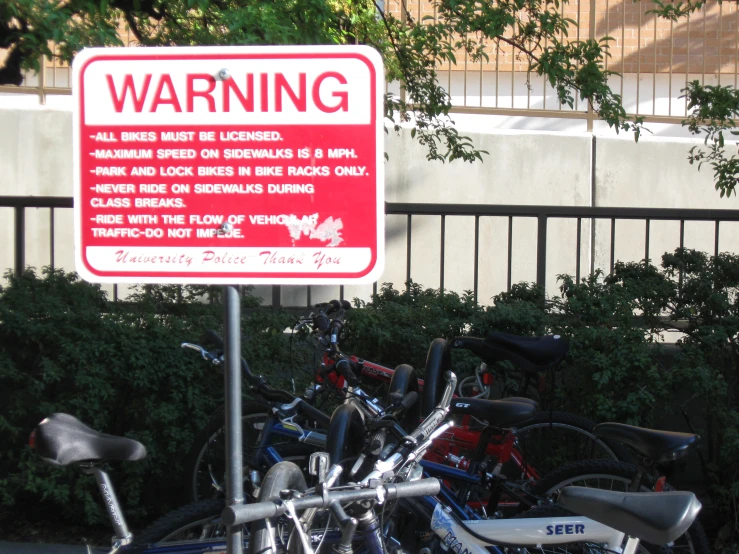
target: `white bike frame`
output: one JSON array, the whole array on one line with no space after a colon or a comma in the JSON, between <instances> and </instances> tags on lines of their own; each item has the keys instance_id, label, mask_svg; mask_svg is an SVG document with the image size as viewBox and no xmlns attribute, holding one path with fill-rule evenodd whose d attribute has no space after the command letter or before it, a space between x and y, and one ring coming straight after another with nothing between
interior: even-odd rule
<instances>
[{"instance_id":1,"label":"white bike frame","mask_svg":"<svg viewBox=\"0 0 739 554\"><path fill-rule=\"evenodd\" d=\"M455 554L490 554L484 546L507 545L541 547L545 545L558 545L583 542L599 544L612 551L624 554L634 554L640 540L630 537L624 546L624 533L582 516L564 517L482 520L469 520L459 523L441 504L437 504L433 513L431 528L442 540L443 545ZM469 533L462 524L470 528L475 534L484 538L486 543Z\"/></svg>"}]
</instances>

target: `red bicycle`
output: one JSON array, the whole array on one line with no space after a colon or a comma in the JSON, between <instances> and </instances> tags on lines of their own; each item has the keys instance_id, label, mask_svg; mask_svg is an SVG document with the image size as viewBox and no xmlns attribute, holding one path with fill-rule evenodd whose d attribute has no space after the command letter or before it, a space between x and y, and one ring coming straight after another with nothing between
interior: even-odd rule
<instances>
[{"instance_id":1,"label":"red bicycle","mask_svg":"<svg viewBox=\"0 0 739 554\"><path fill-rule=\"evenodd\" d=\"M593 430L595 423L578 415L556 411L536 412L536 403L528 399L517 397L495 402L479 398L467 398L469 387L460 387L453 407L459 414L458 425L437 439L426 456L427 462L465 471L479 471L479 467L472 467L475 455L492 480L500 481L503 475L509 483L528 483L569 461L596 458L619 460L619 448L595 436ZM332 301L300 321L298 328L310 326L316 345L323 349L323 363L314 383L301 398L313 404L321 394L332 391L345 395L364 393L359 386L348 387L346 370L373 384L390 384L397 370L353 356L349 357L352 366L337 372L336 360L347 360L338 350L348 304ZM461 337L448 342L438 338L431 346L428 356L438 358L426 366L450 368L452 349L465 349L474 352L483 359L483 386L492 388L494 373L484 370L498 360L510 360L535 376L558 362L567 352L565 340L551 337L527 338L492 332L487 339ZM216 494L223 469L223 416L219 411L197 437L185 461L188 496L195 500ZM412 369L404 364L401 379L396 376L394 386L404 391L415 390L422 394L422 400L407 414L410 428L438 402L440 375L426 375L426 381L414 378ZM244 424L258 436L267 408L262 402L244 402ZM312 451L308 445L291 441L280 445L283 458L299 462ZM488 486L494 499L496 486Z\"/></svg>"}]
</instances>

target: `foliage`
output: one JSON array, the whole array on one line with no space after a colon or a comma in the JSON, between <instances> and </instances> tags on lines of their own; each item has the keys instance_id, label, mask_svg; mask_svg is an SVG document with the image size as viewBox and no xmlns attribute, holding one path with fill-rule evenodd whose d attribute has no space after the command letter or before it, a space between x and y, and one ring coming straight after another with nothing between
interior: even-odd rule
<instances>
[{"instance_id":1,"label":"foliage","mask_svg":"<svg viewBox=\"0 0 739 554\"><path fill-rule=\"evenodd\" d=\"M355 299L356 310L348 312L349 322L342 337L344 350L360 353L362 357L376 362L390 364L394 367L401 363L408 363L419 369L423 369L429 344L436 337L451 337L465 334L468 323L474 320L481 309L476 303L472 294L468 292L461 297L453 292L442 293L438 290L426 289L415 283L409 283L405 291L398 291L389 283L384 283L379 292L370 303Z\"/></svg>"},{"instance_id":2,"label":"foliage","mask_svg":"<svg viewBox=\"0 0 739 554\"><path fill-rule=\"evenodd\" d=\"M545 405L585 415L598 421L611 420L646 426L672 421L675 429L701 433L705 446L700 453L705 480L718 526L717 551L728 551L739 542L739 529L736 525L739 500L739 475L736 464L739 454L739 360L737 346L739 330L739 256L724 254L714 257L685 248L663 256L662 269L647 263L616 263L612 275L604 276L599 272L576 282L571 276L560 276L560 296L547 299L537 285L522 283L495 297L490 307L477 306L472 296L429 290L410 282L402 292L385 283L377 297L352 314L345 345L375 361L391 366L407 361L419 369L424 367L426 347L435 336L453 337L461 333L484 337L492 330L527 335L558 333L568 338L571 348L559 374L539 400ZM521 394L522 376L503 363L498 375L507 394ZM453 368L461 378L471 373L478 361L454 352ZM681 333L675 347L664 344L667 333Z\"/></svg>"},{"instance_id":3,"label":"foliage","mask_svg":"<svg viewBox=\"0 0 739 554\"><path fill-rule=\"evenodd\" d=\"M655 13L661 17L675 22L682 18L688 17L691 14L703 8L709 2L706 0L679 0L676 2L670 0L668 4L665 0L652 0L656 7L646 13ZM723 3L723 0L718 0L719 4Z\"/></svg>"},{"instance_id":4,"label":"foliage","mask_svg":"<svg viewBox=\"0 0 739 554\"><path fill-rule=\"evenodd\" d=\"M0 505L31 514L30 507L55 520L62 515L91 523L107 521L94 480L72 469L51 468L25 445L31 430L49 413L69 412L94 429L139 440L147 447L148 457L139 463L115 464L113 476L127 514L136 517L157 515L179 500L179 465L193 438L223 400L223 384L221 372L192 353L178 347L182 341L198 342L204 329L221 329L222 306L202 301L201 290L188 287L145 287L136 292L136 304L110 302L99 286L82 282L73 274L45 269L41 278L32 269L17 277L7 273L8 285L0 290L0 389L8 392L5 406L0 406ZM271 373L272 358L287 348L282 330L293 321L288 314L257 311L244 318L244 350L256 372ZM256 299L246 294L243 303L245 309L255 304ZM273 380L282 375L276 371Z\"/></svg>"},{"instance_id":5,"label":"foliage","mask_svg":"<svg viewBox=\"0 0 739 554\"><path fill-rule=\"evenodd\" d=\"M697 163L699 170L704 163L709 163L714 171L715 188L719 191L721 197L736 194L735 188L739 180L739 156L735 153L727 153L727 149L733 146L735 152L739 142L730 140L730 135L737 136L739 131L735 130L735 119L739 114L739 92L732 87L717 85L702 85L696 80L689 83L684 91L690 113L689 118L684 123L694 135L704 135L705 149L695 146L691 148L688 159L691 164Z\"/></svg>"},{"instance_id":6,"label":"foliage","mask_svg":"<svg viewBox=\"0 0 739 554\"><path fill-rule=\"evenodd\" d=\"M0 67L0 84L21 84L23 70L39 70L41 55L69 62L81 48L93 46L123 46L119 33L122 21L140 46L192 45L329 44L367 44L379 50L385 62L387 82L402 81L403 95L385 95L385 121L398 132L405 123L412 126L411 135L425 146L428 160L481 160L487 152L476 148L469 137L458 134L450 117L451 97L438 81L437 68L457 65L460 53L473 63L488 61L490 48L511 47L512 57L528 66L527 71L545 77L563 105L573 106L577 95L616 131L631 131L637 141L644 130L642 117L628 117L619 96L608 85L609 76L616 74L604 68L611 36L579 40L570 39L577 22L563 16L566 0L502 0L494 3L471 0L432 0L434 15L417 20L402 2L399 19L372 0L278 0L271 3L199 0L71 0L61 3L50 0L19 0L0 4L0 51L7 53ZM705 85L692 81L683 90L690 112L683 124L695 135L703 136L707 149L692 147L687 160L692 164L709 163L713 169L715 185L722 197L733 194L739 175L739 159L729 135L736 135L734 119L739 111L739 95L733 87ZM654 7L647 11L674 22L706 6L706 0L665 1L650 0Z\"/></svg>"},{"instance_id":7,"label":"foliage","mask_svg":"<svg viewBox=\"0 0 739 554\"><path fill-rule=\"evenodd\" d=\"M715 257L683 248L663 256L661 268L648 263L617 263L611 276L598 273L579 280L560 275L560 295L549 298L536 285L521 283L495 297L491 306L480 306L470 292L459 295L410 283L401 291L386 283L370 302L355 301L356 309L349 311L342 341L343 350L388 366L407 362L422 371L431 339L464 335L484 337L492 330L531 335L558 333L569 339L570 351L554 381L549 374L540 398L541 404L603 420L613 420L648 426L670 424L677 430L689 429L702 435L701 463L710 501L704 504L719 528L715 550L727 553L739 543L736 521L739 498L739 405L739 350L739 257L725 253ZM0 390L10 391L5 408L0 404L0 504L21 512L31 505L43 514L83 514L88 522L104 518L94 485L74 472L47 467L24 445L27 435L43 416L54 411L68 411L97 429L135 438L145 443L150 454L144 462L116 465L113 477L128 513L150 517L176 498L170 487L179 483L178 464L195 431L203 426L222 397L222 378L210 365L176 347L183 340L197 341L204 328L218 327L222 316L217 289L185 287L141 287L132 304L110 302L98 286L84 283L71 274L46 270L42 278L29 270L18 278L8 274L9 285L0 290ZM255 308L256 300L244 292L244 353L256 373L267 373L272 383L286 387L290 370L311 357L283 331L294 323L289 314ZM504 363L498 370L504 393L521 394L522 374ZM469 353L454 350L452 363L460 378L472 373L479 360ZM679 332L677 345L666 345L665 334Z\"/></svg>"},{"instance_id":8,"label":"foliage","mask_svg":"<svg viewBox=\"0 0 739 554\"><path fill-rule=\"evenodd\" d=\"M739 257L728 253L710 257L703 253L685 249L663 257L663 265L668 276L682 281L678 296L673 299L672 319L688 320L688 326L683 329L685 336L681 341L680 382L690 383L695 394L677 409L685 416L690 406L701 405L705 410L705 429L701 430L705 440L705 455L702 459L714 499L727 517L717 539L722 549L728 550L731 542L736 550L739 539L739 469L736 464L739 455Z\"/></svg>"},{"instance_id":9,"label":"foliage","mask_svg":"<svg viewBox=\"0 0 739 554\"><path fill-rule=\"evenodd\" d=\"M628 119L619 98L608 86L609 71L604 69L608 40L570 40L576 22L563 16L559 6L568 0L521 0L490 3L473 0L434 0L434 16L416 20L403 3L400 19L370 0L278 0L272 3L198 0L71 0L61 3L50 0L21 0L0 4L0 48L8 54L0 69L0 84L21 84L23 70L39 70L39 56L56 57L68 63L81 48L92 46L122 46L118 31L122 21L141 46L188 45L333 44L367 44L379 50L385 62L388 81L402 80L405 93L400 96L386 95L385 115L395 131L409 121L413 126L412 134L426 147L428 159L476 161L486 152L476 149L469 138L459 134L450 118L451 98L437 80L437 68L457 64L461 52L474 62L485 61L492 46L510 46L515 58L528 64L529 70L547 78L563 104L572 105L577 95L616 130L633 130L638 139L642 118Z\"/></svg>"},{"instance_id":10,"label":"foliage","mask_svg":"<svg viewBox=\"0 0 739 554\"><path fill-rule=\"evenodd\" d=\"M717 85L703 85L695 79L681 89L687 102L688 118L682 122L695 135L704 136L705 150L695 146L690 149L688 159L691 165L697 163L699 170L704 162L708 162L714 170L715 187L720 193L721 197L729 197L732 193L736 194L735 188L739 179L739 159L735 154L726 152L732 145L735 151L739 143L729 141L729 135L739 135L735 128L734 118L739 114L739 92L733 87ZM652 0L656 7L648 12L674 22L688 17L708 4L707 0L695 0L675 1ZM721 5L724 0L717 0Z\"/></svg>"}]
</instances>

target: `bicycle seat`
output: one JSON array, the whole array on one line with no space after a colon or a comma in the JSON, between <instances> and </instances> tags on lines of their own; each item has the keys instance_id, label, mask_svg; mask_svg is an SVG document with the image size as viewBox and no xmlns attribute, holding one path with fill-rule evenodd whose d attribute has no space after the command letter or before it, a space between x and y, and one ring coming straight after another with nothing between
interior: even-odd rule
<instances>
[{"instance_id":1,"label":"bicycle seat","mask_svg":"<svg viewBox=\"0 0 739 554\"><path fill-rule=\"evenodd\" d=\"M60 413L55 413L43 420L33 432L34 448L45 461L53 465L64 466L79 462L92 461L134 461L142 459L146 456L146 449L142 444L134 440L100 433L90 428L71 415Z\"/></svg>"},{"instance_id":2,"label":"bicycle seat","mask_svg":"<svg viewBox=\"0 0 739 554\"><path fill-rule=\"evenodd\" d=\"M488 364L506 360L511 361L525 371L537 372L544 371L564 358L568 351L568 342L559 335L548 335L536 337L525 337L499 332L491 332L485 339L468 337L457 337L450 342L451 348L459 348L468 350L475 353Z\"/></svg>"},{"instance_id":3,"label":"bicycle seat","mask_svg":"<svg viewBox=\"0 0 739 554\"><path fill-rule=\"evenodd\" d=\"M629 446L644 457L658 463L662 463L677 460L686 454L697 444L700 439L699 435L694 434L673 432L649 429L617 423L601 423L594 428L594 434L601 438L617 440Z\"/></svg>"},{"instance_id":4,"label":"bicycle seat","mask_svg":"<svg viewBox=\"0 0 739 554\"><path fill-rule=\"evenodd\" d=\"M457 414L468 414L487 421L491 425L502 428L513 427L530 419L537 413L538 408L535 402L531 401L526 402L505 400L491 400L468 398L454 398L450 405L450 412Z\"/></svg>"},{"instance_id":5,"label":"bicycle seat","mask_svg":"<svg viewBox=\"0 0 739 554\"><path fill-rule=\"evenodd\" d=\"M701 508L701 504L692 492L675 491L648 493L627 493L584 487L569 486L562 489L557 501L562 507L577 514L582 515L629 535L657 545L671 543L688 530Z\"/></svg>"},{"instance_id":6,"label":"bicycle seat","mask_svg":"<svg viewBox=\"0 0 739 554\"><path fill-rule=\"evenodd\" d=\"M528 404L534 407L538 412L538 403L534 400L529 398L523 397L506 397L502 399L508 402L516 402Z\"/></svg>"}]
</instances>

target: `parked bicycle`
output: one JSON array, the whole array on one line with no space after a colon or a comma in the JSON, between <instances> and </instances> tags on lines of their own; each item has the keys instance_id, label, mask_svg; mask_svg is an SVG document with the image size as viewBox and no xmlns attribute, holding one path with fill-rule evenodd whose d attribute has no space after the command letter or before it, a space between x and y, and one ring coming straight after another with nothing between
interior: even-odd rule
<instances>
[{"instance_id":1,"label":"parked bicycle","mask_svg":"<svg viewBox=\"0 0 739 554\"><path fill-rule=\"evenodd\" d=\"M267 473L258 503L224 508L223 520L231 525L251 522L250 553L255 554L290 552L331 552L347 554L360 551L375 554L405 552L434 553L446 550L479 554L538 552L621 552L632 554L640 550L640 539L668 545L685 532L697 515L700 505L692 493L621 493L568 486L559 496L557 509L571 511L544 517L523 517L505 520L465 521L458 518L451 507L432 497L445 487L432 479L419 479L419 460L432 441L449 423L445 422L455 379L450 375L440 403L414 432L403 437L395 425L383 427L385 438L394 437L378 451L378 435L372 431L345 481L337 485L336 476L344 474L343 464L335 463L318 486L307 490L300 470L289 462L276 465ZM331 427L344 427L349 417L349 410L342 410L342 415L332 417ZM587 513L589 518L576 515Z\"/></svg>"},{"instance_id":2,"label":"parked bicycle","mask_svg":"<svg viewBox=\"0 0 739 554\"><path fill-rule=\"evenodd\" d=\"M538 506L511 519L470 518L473 507L448 501L456 493L448 485L430 482L412 486L426 469L420 459L438 438L453 427L447 413L472 410L476 416L523 417L535 410L531 403L480 400L474 406L465 399L452 399L457 379L449 373L438 404L415 430L408 433L401 423L418 401L417 392L410 390L412 379L396 380L393 395L401 398L384 408L359 395L337 408L330 420L327 436L328 452L311 454L309 469L318 482L312 505L302 507L325 508L332 492L350 493L339 498L356 503L360 499L358 517L344 518L337 507L329 509L339 528L331 535L331 520L327 513L309 512L299 514L294 502L289 522L280 521L280 542L289 545L290 537L296 533L295 551L319 550L323 542L337 551L350 552L355 543L370 539L369 552L395 552L405 544L413 551L435 552L442 547L483 553L486 544L497 545L497 552L563 551L559 546L574 544L573 548L581 552L636 551L639 538L671 548L693 521L700 505L690 493L660 492L665 501L646 496L625 496L609 491L571 493L566 486L560 496L573 498L562 505L576 512L584 505L598 524L586 519L574 520L555 505ZM162 518L134 540L128 528L104 465L106 461L134 461L146 455L143 446L132 440L97 433L70 416L57 413L40 424L32 438L41 457L57 465L74 465L96 477L115 531L113 552L204 552L222 548L226 524L246 523L254 512L248 505L223 509L223 500L216 499L190 504ZM664 459L684 454L695 442L694 438L669 437L658 432L604 426L600 431ZM286 465L277 463L262 480L257 493L259 501L271 498L283 488L306 488L295 484L297 465L287 477L272 477ZM260 536L252 525L252 547L278 549L272 524L263 522ZM382 503L385 498L408 496L404 503L393 506ZM668 512L669 518L638 506L646 503ZM527 528L530 534L508 541L519 528ZM431 370L438 371L439 357L431 356ZM278 516L278 511L266 512L261 504L262 517ZM384 506L378 517L372 498ZM433 388L426 388L423 400L427 400ZM300 499L296 494L289 494L283 500ZM624 533L634 536L623 545ZM668 511L680 506L682 515ZM354 533L361 522L364 533ZM480 413L482 406L495 412ZM425 495L416 501L410 497Z\"/></svg>"},{"instance_id":3,"label":"parked bicycle","mask_svg":"<svg viewBox=\"0 0 739 554\"><path fill-rule=\"evenodd\" d=\"M616 442L597 437L593 432L595 423L577 415L559 411L534 412L526 421L519 420L515 429L503 434L493 434L487 442L487 454L505 467L503 474L516 481L535 479L568 461L595 458L619 460L627 456ZM340 350L341 334L350 305L344 301L332 300L300 320L297 328L311 328L311 338L322 351L321 371L316 380L300 398L301 403L314 405L319 396L333 391L344 396L356 393L359 383L355 380L350 391L341 370L348 367L353 377L364 377L370 383L390 383L397 371L357 357L344 355ZM459 338L449 342L440 339L432 344L427 362L426 377L434 390L441 374L430 375L429 368L437 362L447 370L450 366L449 358L452 347L470 349L490 362L495 359L516 361L530 371L542 371L559 362L567 350L566 342L547 336L533 339L493 333L486 339ZM223 495L224 455L224 416L221 408L197 436L185 460L187 497L193 501ZM435 447L429 454L429 461L461 468L468 467L485 425L471 415L435 442ZM271 409L267 401L251 399L244 404L242 417L246 455L250 457L252 445L256 445ZM311 449L296 441L301 435L297 432L291 437L280 434L270 446L280 451L282 458L293 461L304 467ZM302 430L307 429L303 443L319 440L329 418L303 418L298 414L284 414ZM420 415L433 408L437 392L432 390L405 422L406 427L413 428ZM208 332L217 349L213 351L185 342L182 347L195 349L207 360L220 364L219 339L215 333ZM415 379L407 384L420 392L424 392L425 380ZM279 402L287 404L295 401L296 397L282 390ZM567 457L553 455L554 446L567 445ZM513 402L531 402L519 397L504 399ZM409 379L409 366L403 365L404 379ZM259 389L252 387L252 391L259 396ZM266 399L275 400L274 393Z\"/></svg>"}]
</instances>

